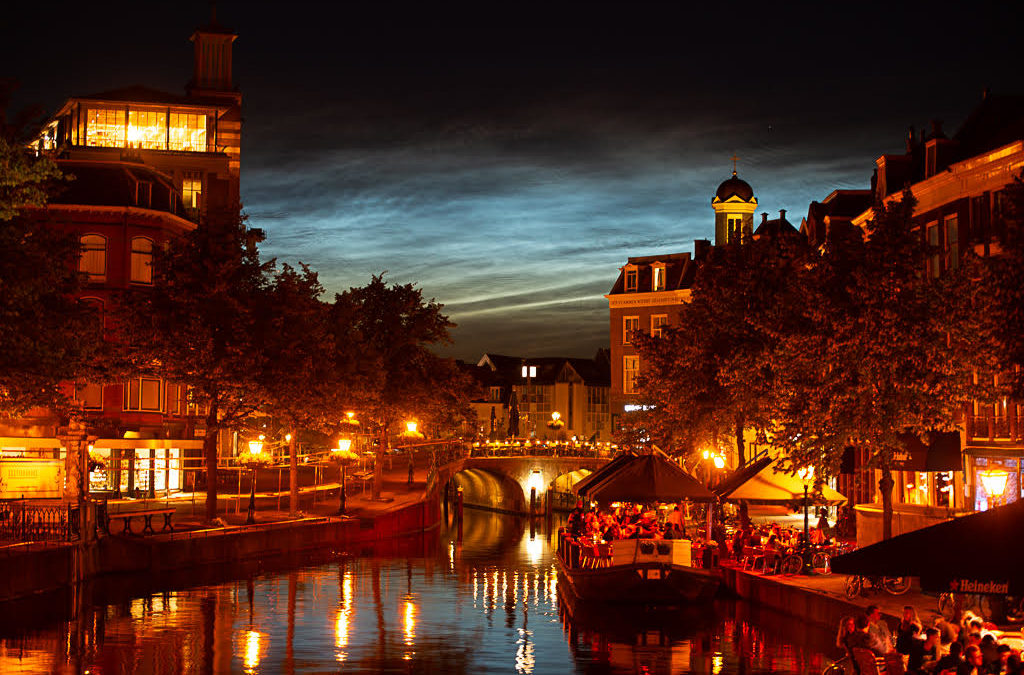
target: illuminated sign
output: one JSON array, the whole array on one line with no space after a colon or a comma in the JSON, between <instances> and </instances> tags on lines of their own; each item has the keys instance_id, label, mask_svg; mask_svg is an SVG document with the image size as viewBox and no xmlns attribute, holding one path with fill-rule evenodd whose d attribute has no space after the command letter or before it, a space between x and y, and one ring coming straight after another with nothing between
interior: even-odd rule
<instances>
[{"instance_id":1,"label":"illuminated sign","mask_svg":"<svg viewBox=\"0 0 1024 675\"><path fill-rule=\"evenodd\" d=\"M960 578L949 581L949 591L956 593L997 594L1009 594L1009 581L981 581L973 579Z\"/></svg>"}]
</instances>

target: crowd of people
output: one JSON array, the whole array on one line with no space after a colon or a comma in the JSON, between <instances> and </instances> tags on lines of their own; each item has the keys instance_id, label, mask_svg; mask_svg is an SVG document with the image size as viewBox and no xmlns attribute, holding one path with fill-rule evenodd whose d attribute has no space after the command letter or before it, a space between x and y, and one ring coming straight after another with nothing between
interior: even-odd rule
<instances>
[{"instance_id":1,"label":"crowd of people","mask_svg":"<svg viewBox=\"0 0 1024 675\"><path fill-rule=\"evenodd\" d=\"M638 504L596 511L584 509L582 501L579 501L569 515L566 527L568 534L576 539L588 538L594 541L608 542L621 539L687 539L684 511L677 504L663 519L659 519L656 512L651 510L642 510Z\"/></svg>"},{"instance_id":2,"label":"crowd of people","mask_svg":"<svg viewBox=\"0 0 1024 675\"><path fill-rule=\"evenodd\" d=\"M844 617L840 623L836 645L848 653L857 673L860 673L853 649L866 649L877 658L890 653L899 653L908 673L935 675L1024 675L1020 652L1001 642L994 625L986 622L971 612L965 612L960 622L952 622L940 618L931 626L925 626L912 606L906 606L895 635L892 635L877 605L870 605L863 614Z\"/></svg>"}]
</instances>

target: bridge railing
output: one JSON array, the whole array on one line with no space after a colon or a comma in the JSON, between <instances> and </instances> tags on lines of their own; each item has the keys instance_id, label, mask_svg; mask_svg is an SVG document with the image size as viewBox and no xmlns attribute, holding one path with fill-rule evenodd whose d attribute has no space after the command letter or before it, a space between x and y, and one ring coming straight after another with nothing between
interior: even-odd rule
<instances>
[{"instance_id":1,"label":"bridge railing","mask_svg":"<svg viewBox=\"0 0 1024 675\"><path fill-rule=\"evenodd\" d=\"M486 444L474 445L470 456L475 457L563 457L586 458L611 458L617 450L608 445L602 445L555 443L546 444L538 443L529 445L515 444Z\"/></svg>"}]
</instances>

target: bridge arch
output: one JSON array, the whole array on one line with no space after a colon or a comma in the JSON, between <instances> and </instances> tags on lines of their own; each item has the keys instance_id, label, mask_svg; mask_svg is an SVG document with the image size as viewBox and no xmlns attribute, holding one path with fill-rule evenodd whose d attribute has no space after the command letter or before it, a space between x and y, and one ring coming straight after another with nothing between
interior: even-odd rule
<instances>
[{"instance_id":1,"label":"bridge arch","mask_svg":"<svg viewBox=\"0 0 1024 675\"><path fill-rule=\"evenodd\" d=\"M506 511L519 512L527 512L527 498L520 483L510 476L502 472L486 468L467 467L452 476L456 488L461 488L463 492L463 503L467 506L473 506Z\"/></svg>"}]
</instances>

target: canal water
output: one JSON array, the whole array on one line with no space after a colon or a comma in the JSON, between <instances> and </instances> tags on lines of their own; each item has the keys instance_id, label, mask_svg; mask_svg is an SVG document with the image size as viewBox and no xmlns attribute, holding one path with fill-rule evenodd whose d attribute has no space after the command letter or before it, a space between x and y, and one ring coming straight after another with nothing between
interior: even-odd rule
<instances>
[{"instance_id":1,"label":"canal water","mask_svg":"<svg viewBox=\"0 0 1024 675\"><path fill-rule=\"evenodd\" d=\"M53 600L0 609L0 672L5 673L370 673L515 673L519 674L618 673L820 673L835 655L833 631L740 602L720 601L684 610L645 611L576 603L557 581L550 536L539 521L533 531L526 519L466 509L460 544L457 527L450 525L426 537L391 541L378 548L333 553L289 567L206 570L171 579L122 578L89 588L73 609Z\"/></svg>"}]
</instances>

